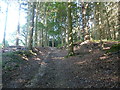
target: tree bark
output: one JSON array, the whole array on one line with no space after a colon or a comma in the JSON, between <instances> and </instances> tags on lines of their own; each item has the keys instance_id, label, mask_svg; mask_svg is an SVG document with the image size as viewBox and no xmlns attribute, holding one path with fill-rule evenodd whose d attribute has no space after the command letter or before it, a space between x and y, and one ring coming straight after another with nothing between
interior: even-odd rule
<instances>
[{"instance_id":1,"label":"tree bark","mask_svg":"<svg viewBox=\"0 0 120 90\"><path fill-rule=\"evenodd\" d=\"M43 28L41 31L41 41L42 47L44 47L43 42L43 38L44 40L43 35Z\"/></svg>"},{"instance_id":2,"label":"tree bark","mask_svg":"<svg viewBox=\"0 0 120 90\"><path fill-rule=\"evenodd\" d=\"M19 7L19 11L18 22L17 31L16 42L16 46L20 45L19 44L19 40L20 30L20 16L21 4L19 3L20 4Z\"/></svg>"},{"instance_id":3,"label":"tree bark","mask_svg":"<svg viewBox=\"0 0 120 90\"><path fill-rule=\"evenodd\" d=\"M116 39L120 40L120 0L118 3L118 22L117 20L118 26L118 38Z\"/></svg>"},{"instance_id":4,"label":"tree bark","mask_svg":"<svg viewBox=\"0 0 120 90\"><path fill-rule=\"evenodd\" d=\"M38 33L37 26L38 22L37 24L38 20L38 4L36 4L36 20L35 33L35 48L37 45L38 41L37 36L38 38L38 34L36 33Z\"/></svg>"},{"instance_id":5,"label":"tree bark","mask_svg":"<svg viewBox=\"0 0 120 90\"><path fill-rule=\"evenodd\" d=\"M72 33L73 35L72 30L72 22L71 9L71 2L68 2L68 55L70 55L70 56L74 54L73 47L73 38Z\"/></svg>"},{"instance_id":6,"label":"tree bark","mask_svg":"<svg viewBox=\"0 0 120 90\"><path fill-rule=\"evenodd\" d=\"M82 41L84 41L85 33L85 25L86 27L85 22L85 12L86 14L84 2L80 3L82 4Z\"/></svg>"},{"instance_id":7,"label":"tree bark","mask_svg":"<svg viewBox=\"0 0 120 90\"><path fill-rule=\"evenodd\" d=\"M53 35L52 42L52 47L54 47L54 37Z\"/></svg>"},{"instance_id":8,"label":"tree bark","mask_svg":"<svg viewBox=\"0 0 120 90\"><path fill-rule=\"evenodd\" d=\"M6 15L5 22L4 32L3 41L3 49L6 45L6 30L7 24L8 12L8 8L9 4L7 3Z\"/></svg>"},{"instance_id":9,"label":"tree bark","mask_svg":"<svg viewBox=\"0 0 120 90\"><path fill-rule=\"evenodd\" d=\"M32 19L31 17L32 21L31 28L30 27L29 36L29 42L28 45L29 43L28 47L31 51L32 50L33 42L33 36L34 24L34 17L35 9L35 5L33 1L32 10Z\"/></svg>"}]
</instances>

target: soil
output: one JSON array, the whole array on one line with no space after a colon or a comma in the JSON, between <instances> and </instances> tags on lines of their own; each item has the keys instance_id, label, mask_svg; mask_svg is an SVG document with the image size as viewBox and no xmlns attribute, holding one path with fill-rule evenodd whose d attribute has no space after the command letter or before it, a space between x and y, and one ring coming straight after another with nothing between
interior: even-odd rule
<instances>
[{"instance_id":1,"label":"soil","mask_svg":"<svg viewBox=\"0 0 120 90\"><path fill-rule=\"evenodd\" d=\"M118 64L120 59L119 54L120 56L120 53L114 54L116 53L106 54L105 55L105 51L100 49L97 47L91 50L90 46L86 48L86 46L84 46L84 52L81 51L81 49L75 49L75 51L77 54L78 55L68 57L67 59L66 55L67 57L67 50L65 50L54 48L49 47L43 48L37 48L38 52L37 55L30 58L21 64L19 68L16 69L11 71L7 71L3 70L3 88L114 88L112 87L117 88L120 86L118 85L120 81L117 79L119 79L118 70ZM3 60L7 60L10 58L4 57L3 56ZM79 50L79 55L78 53Z\"/></svg>"}]
</instances>

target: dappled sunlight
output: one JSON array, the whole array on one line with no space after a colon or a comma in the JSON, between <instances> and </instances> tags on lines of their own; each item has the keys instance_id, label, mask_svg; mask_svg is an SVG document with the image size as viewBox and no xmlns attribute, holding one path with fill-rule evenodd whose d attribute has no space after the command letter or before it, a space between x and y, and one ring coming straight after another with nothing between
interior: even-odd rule
<instances>
[{"instance_id":1,"label":"dappled sunlight","mask_svg":"<svg viewBox=\"0 0 120 90\"><path fill-rule=\"evenodd\" d=\"M100 60L104 60L108 58L107 56L102 56L101 55Z\"/></svg>"},{"instance_id":2,"label":"dappled sunlight","mask_svg":"<svg viewBox=\"0 0 120 90\"><path fill-rule=\"evenodd\" d=\"M103 47L103 50L107 50L111 48L109 47Z\"/></svg>"},{"instance_id":3,"label":"dappled sunlight","mask_svg":"<svg viewBox=\"0 0 120 90\"><path fill-rule=\"evenodd\" d=\"M65 58L63 57L54 57L51 59L62 60Z\"/></svg>"},{"instance_id":4,"label":"dappled sunlight","mask_svg":"<svg viewBox=\"0 0 120 90\"><path fill-rule=\"evenodd\" d=\"M41 51L38 52L42 55L44 55L46 54Z\"/></svg>"},{"instance_id":5,"label":"dappled sunlight","mask_svg":"<svg viewBox=\"0 0 120 90\"><path fill-rule=\"evenodd\" d=\"M111 81L113 81L116 82L114 81L119 82L119 77L117 76L112 76L111 79Z\"/></svg>"},{"instance_id":6,"label":"dappled sunlight","mask_svg":"<svg viewBox=\"0 0 120 90\"><path fill-rule=\"evenodd\" d=\"M86 61L79 61L81 62L77 62L73 63L76 64L81 65L86 63Z\"/></svg>"},{"instance_id":7,"label":"dappled sunlight","mask_svg":"<svg viewBox=\"0 0 120 90\"><path fill-rule=\"evenodd\" d=\"M36 56L37 54L32 51L32 50L28 50L31 51L29 52Z\"/></svg>"},{"instance_id":8,"label":"dappled sunlight","mask_svg":"<svg viewBox=\"0 0 120 90\"><path fill-rule=\"evenodd\" d=\"M47 65L47 63L43 62L41 62L41 65Z\"/></svg>"},{"instance_id":9,"label":"dappled sunlight","mask_svg":"<svg viewBox=\"0 0 120 90\"><path fill-rule=\"evenodd\" d=\"M71 37L69 37L69 40L71 40Z\"/></svg>"},{"instance_id":10,"label":"dappled sunlight","mask_svg":"<svg viewBox=\"0 0 120 90\"><path fill-rule=\"evenodd\" d=\"M29 60L26 56L22 56L23 59L28 61Z\"/></svg>"},{"instance_id":11,"label":"dappled sunlight","mask_svg":"<svg viewBox=\"0 0 120 90\"><path fill-rule=\"evenodd\" d=\"M92 50L89 50L89 52L92 52Z\"/></svg>"},{"instance_id":12,"label":"dappled sunlight","mask_svg":"<svg viewBox=\"0 0 120 90\"><path fill-rule=\"evenodd\" d=\"M89 43L89 40L87 40L83 42L79 45L83 45Z\"/></svg>"},{"instance_id":13,"label":"dappled sunlight","mask_svg":"<svg viewBox=\"0 0 120 90\"><path fill-rule=\"evenodd\" d=\"M82 2L69 0L66 2L27 2L27 0L23 0L19 2L14 3L14 2L9 3L9 2L2 0L2 3L0 5L1 28L0 30L3 30L2 34L0 39L2 39L0 45L0 52L2 52L2 62L0 62L2 65L3 86L6 88L10 87L17 88L23 87L24 88L59 88L86 88L112 87L118 87L116 83L118 82L118 65L119 57L120 49L120 45L116 45L120 42L119 22L118 17L119 17L118 12L118 7L120 3L116 2L117 3L109 2L85 2L82 0ZM12 21L10 14L15 14L14 20L18 21ZM11 23L14 27L15 28L11 28ZM5 4L1 5L4 1Z\"/></svg>"},{"instance_id":14,"label":"dappled sunlight","mask_svg":"<svg viewBox=\"0 0 120 90\"><path fill-rule=\"evenodd\" d=\"M71 46L73 44L71 43L68 45Z\"/></svg>"},{"instance_id":15,"label":"dappled sunlight","mask_svg":"<svg viewBox=\"0 0 120 90\"><path fill-rule=\"evenodd\" d=\"M37 57L35 58L33 59L35 60L39 60L37 61L41 60L41 59Z\"/></svg>"},{"instance_id":16,"label":"dappled sunlight","mask_svg":"<svg viewBox=\"0 0 120 90\"><path fill-rule=\"evenodd\" d=\"M38 52L39 51L36 47L35 50L36 51Z\"/></svg>"}]
</instances>

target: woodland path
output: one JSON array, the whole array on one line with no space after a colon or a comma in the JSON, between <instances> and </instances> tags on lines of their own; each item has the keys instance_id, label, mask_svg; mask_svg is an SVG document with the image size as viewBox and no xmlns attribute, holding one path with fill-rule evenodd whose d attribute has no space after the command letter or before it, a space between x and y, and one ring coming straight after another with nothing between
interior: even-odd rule
<instances>
[{"instance_id":1,"label":"woodland path","mask_svg":"<svg viewBox=\"0 0 120 90\"><path fill-rule=\"evenodd\" d=\"M111 70L107 70L102 68L101 70L101 66L102 67L99 61L98 62L94 62L94 60L98 59L99 57L103 56L104 53L99 51L92 54L84 54L80 56L74 56L69 58L65 58L65 57L67 54L67 52L62 50L56 49L51 48L52 51L49 54L46 58L42 63L40 69L39 67L39 72L35 77L34 79L30 81L30 82L27 86L27 87L34 88L83 88L100 87L116 87L117 85L114 81L110 80L112 81L108 80L113 76L109 73L111 73ZM108 74L105 74L106 73Z\"/></svg>"},{"instance_id":2,"label":"woodland path","mask_svg":"<svg viewBox=\"0 0 120 90\"><path fill-rule=\"evenodd\" d=\"M67 58L64 57L67 55L67 51L54 48L50 48L46 55L45 54L42 61L39 61L40 65L34 65L32 60L30 64L33 65L28 71L29 71L28 73L24 72L16 78L21 78L23 73L24 74L25 74L28 79L31 75L33 77L32 79L26 80L26 82L13 83L14 85L14 87L9 83L8 83L9 85L5 87L17 88L22 88L20 87L27 88L85 88L98 87L96 88L105 87L117 87L118 84L117 83L118 78L116 72L117 74L117 67L113 67L116 66L117 66L117 62L115 60L114 63L115 64L109 65L110 60L114 59L116 60L118 59L117 56L112 56L105 58L106 62L105 60L104 62L98 59L101 57L107 57L105 56L104 56L104 52L98 51L100 50L87 54L89 53L83 54L82 53L78 56L74 56ZM36 70L37 69L36 73L34 70ZM105 66L110 65L107 67ZM35 67L35 69L32 68ZM111 72L114 71L114 73ZM18 79L17 80L18 82Z\"/></svg>"},{"instance_id":3,"label":"woodland path","mask_svg":"<svg viewBox=\"0 0 120 90\"><path fill-rule=\"evenodd\" d=\"M51 52L49 53L48 54L43 61L42 63L41 61L41 68L40 66L39 71L36 75L35 78L30 81L28 85L26 85L26 87L41 88L54 88L63 87L67 87L67 85L65 85L69 82L67 82L67 78L65 74L66 73L66 69L64 65L63 67L63 61L61 61L65 59L63 58L67 55L66 52L61 52L61 50L57 50L56 48L51 48Z\"/></svg>"}]
</instances>

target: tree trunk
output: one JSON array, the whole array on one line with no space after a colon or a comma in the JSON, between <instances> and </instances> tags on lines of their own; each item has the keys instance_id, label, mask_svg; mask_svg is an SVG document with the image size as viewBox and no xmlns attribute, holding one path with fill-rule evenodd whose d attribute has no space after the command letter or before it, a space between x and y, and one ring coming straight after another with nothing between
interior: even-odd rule
<instances>
[{"instance_id":1,"label":"tree trunk","mask_svg":"<svg viewBox=\"0 0 120 90\"><path fill-rule=\"evenodd\" d=\"M85 12L86 14L84 2L80 3L82 4L82 41L84 41L85 33L85 25L86 27L85 22Z\"/></svg>"},{"instance_id":2,"label":"tree trunk","mask_svg":"<svg viewBox=\"0 0 120 90\"><path fill-rule=\"evenodd\" d=\"M44 47L43 42L43 38L44 40L43 35L43 28L41 31L41 41L42 47Z\"/></svg>"},{"instance_id":3,"label":"tree trunk","mask_svg":"<svg viewBox=\"0 0 120 90\"><path fill-rule=\"evenodd\" d=\"M44 7L45 21L44 21L44 24L45 24L45 46L47 46L48 45L48 39L47 39L47 13L46 13L47 12L47 7L45 6L45 8ZM45 4L46 5L46 4Z\"/></svg>"},{"instance_id":4,"label":"tree trunk","mask_svg":"<svg viewBox=\"0 0 120 90\"><path fill-rule=\"evenodd\" d=\"M52 47L54 47L54 37L53 35L52 42Z\"/></svg>"},{"instance_id":5,"label":"tree trunk","mask_svg":"<svg viewBox=\"0 0 120 90\"><path fill-rule=\"evenodd\" d=\"M19 11L18 22L17 31L16 42L16 46L20 45L19 44L19 40L20 30L20 16L21 4L19 3L20 4L19 7Z\"/></svg>"},{"instance_id":6,"label":"tree trunk","mask_svg":"<svg viewBox=\"0 0 120 90\"><path fill-rule=\"evenodd\" d=\"M37 32L38 34L37 26L38 22L37 24L38 20L38 4L36 4L36 11L37 9L36 14L36 20L35 33L35 47L37 46L38 38L37 40L38 35Z\"/></svg>"},{"instance_id":7,"label":"tree trunk","mask_svg":"<svg viewBox=\"0 0 120 90\"><path fill-rule=\"evenodd\" d=\"M8 12L8 8L9 4L7 3L6 15L5 22L4 32L3 41L3 49L6 45L6 30L7 24Z\"/></svg>"},{"instance_id":8,"label":"tree trunk","mask_svg":"<svg viewBox=\"0 0 120 90\"><path fill-rule=\"evenodd\" d=\"M117 32L118 30L118 35L117 39L120 40L120 0L118 3L118 22L117 20L118 25L118 29Z\"/></svg>"},{"instance_id":9,"label":"tree trunk","mask_svg":"<svg viewBox=\"0 0 120 90\"><path fill-rule=\"evenodd\" d=\"M98 31L96 31L100 34L98 36L100 37L96 38L100 40L102 39L102 37L101 24L100 9L100 3L98 3L96 4L95 2L95 15L96 27Z\"/></svg>"},{"instance_id":10,"label":"tree trunk","mask_svg":"<svg viewBox=\"0 0 120 90\"><path fill-rule=\"evenodd\" d=\"M31 17L32 21L31 27L29 33L29 37L28 40L29 38L28 47L31 51L32 50L33 42L33 36L34 24L34 17L35 9L35 5L33 1L32 10L32 19Z\"/></svg>"},{"instance_id":11,"label":"tree trunk","mask_svg":"<svg viewBox=\"0 0 120 90\"><path fill-rule=\"evenodd\" d=\"M106 14L107 26L107 40L111 39L111 34L110 27L110 23L108 19L109 16L107 12L107 8L106 10Z\"/></svg>"},{"instance_id":12,"label":"tree trunk","mask_svg":"<svg viewBox=\"0 0 120 90\"><path fill-rule=\"evenodd\" d=\"M72 30L72 22L71 9L71 2L68 2L68 55L70 55L70 56L74 54L73 47L73 38L72 33L73 35Z\"/></svg>"}]
</instances>

